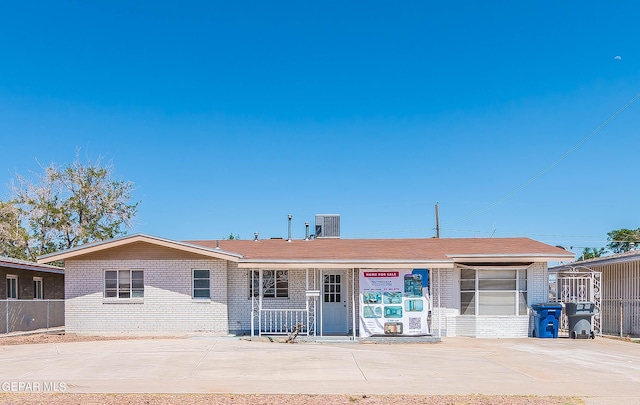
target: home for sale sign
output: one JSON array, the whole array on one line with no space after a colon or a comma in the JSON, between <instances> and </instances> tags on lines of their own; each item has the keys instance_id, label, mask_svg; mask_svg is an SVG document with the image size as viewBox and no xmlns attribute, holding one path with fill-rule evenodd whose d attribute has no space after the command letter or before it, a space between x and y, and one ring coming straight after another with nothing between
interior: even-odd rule
<instances>
[{"instance_id":1,"label":"home for sale sign","mask_svg":"<svg viewBox=\"0 0 640 405\"><path fill-rule=\"evenodd\" d=\"M424 335L429 333L428 318L430 310L429 287L429 269L400 270L372 269L360 271L359 283L360 289L359 300L360 335L365 337L374 335L397 336L407 336Z\"/></svg>"}]
</instances>

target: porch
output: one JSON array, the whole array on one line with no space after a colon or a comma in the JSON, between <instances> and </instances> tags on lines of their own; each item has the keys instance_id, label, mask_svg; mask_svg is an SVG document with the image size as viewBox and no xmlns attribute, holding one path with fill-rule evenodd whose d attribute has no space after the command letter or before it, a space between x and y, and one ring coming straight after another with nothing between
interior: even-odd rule
<instances>
[{"instance_id":1,"label":"porch","mask_svg":"<svg viewBox=\"0 0 640 405\"><path fill-rule=\"evenodd\" d=\"M301 336L313 337L340 336L355 339L357 335L356 321L358 310L357 306L358 302L357 269L252 269L248 271L250 304L250 328L251 336L276 335L287 335L295 331Z\"/></svg>"}]
</instances>

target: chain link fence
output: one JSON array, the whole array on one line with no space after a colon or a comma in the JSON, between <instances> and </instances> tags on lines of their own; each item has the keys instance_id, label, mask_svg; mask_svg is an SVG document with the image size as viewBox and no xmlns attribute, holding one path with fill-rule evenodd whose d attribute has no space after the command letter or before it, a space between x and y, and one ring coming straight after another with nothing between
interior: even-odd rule
<instances>
[{"instance_id":1,"label":"chain link fence","mask_svg":"<svg viewBox=\"0 0 640 405\"><path fill-rule=\"evenodd\" d=\"M28 331L58 327L64 326L64 300L0 300L0 333L8 333L22 331Z\"/></svg>"},{"instance_id":2,"label":"chain link fence","mask_svg":"<svg viewBox=\"0 0 640 405\"><path fill-rule=\"evenodd\" d=\"M623 337L640 337L640 301L632 299L603 299L603 333Z\"/></svg>"}]
</instances>

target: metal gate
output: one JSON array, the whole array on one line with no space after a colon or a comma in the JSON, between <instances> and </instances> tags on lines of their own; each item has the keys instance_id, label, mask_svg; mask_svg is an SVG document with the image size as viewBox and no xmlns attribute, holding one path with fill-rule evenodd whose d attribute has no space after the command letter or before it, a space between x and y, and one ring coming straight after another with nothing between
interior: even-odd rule
<instances>
[{"instance_id":1,"label":"metal gate","mask_svg":"<svg viewBox=\"0 0 640 405\"><path fill-rule=\"evenodd\" d=\"M593 318L593 330L596 335L602 335L602 298L601 287L602 273L594 271L584 266L575 266L567 265L549 273L550 291L550 301L562 303L573 302L591 302L595 303L595 314ZM568 334L568 319L564 310L560 320L559 328L561 333Z\"/></svg>"}]
</instances>

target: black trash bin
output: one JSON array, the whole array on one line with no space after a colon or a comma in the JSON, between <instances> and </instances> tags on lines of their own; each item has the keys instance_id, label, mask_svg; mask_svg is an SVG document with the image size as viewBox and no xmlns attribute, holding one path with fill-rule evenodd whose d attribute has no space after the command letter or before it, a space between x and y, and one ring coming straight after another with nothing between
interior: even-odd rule
<instances>
[{"instance_id":1,"label":"black trash bin","mask_svg":"<svg viewBox=\"0 0 640 405\"><path fill-rule=\"evenodd\" d=\"M568 320L568 328L571 339L586 339L590 338L594 339L595 335L592 326L592 318L595 313L595 303L591 302L582 302L578 303L570 302L565 304L565 309Z\"/></svg>"}]
</instances>

